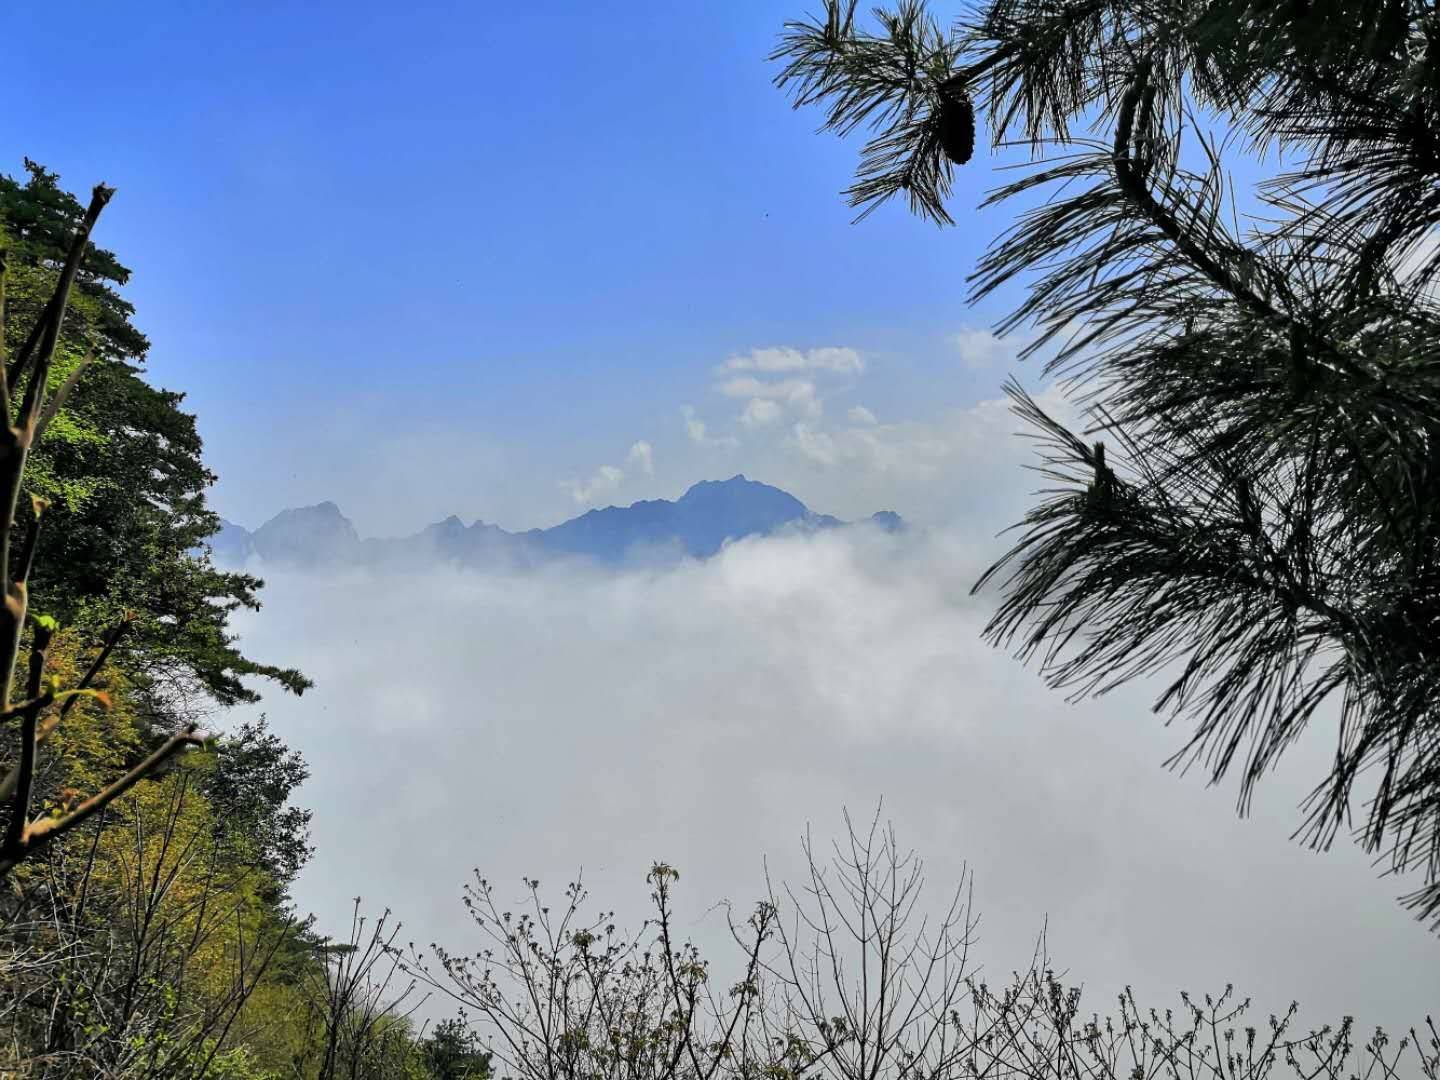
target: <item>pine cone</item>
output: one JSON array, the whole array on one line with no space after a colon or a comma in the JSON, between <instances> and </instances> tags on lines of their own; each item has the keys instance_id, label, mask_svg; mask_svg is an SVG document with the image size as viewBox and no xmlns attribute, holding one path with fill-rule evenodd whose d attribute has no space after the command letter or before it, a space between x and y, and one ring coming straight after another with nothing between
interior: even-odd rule
<instances>
[{"instance_id":1,"label":"pine cone","mask_svg":"<svg viewBox=\"0 0 1440 1080\"><path fill-rule=\"evenodd\" d=\"M975 135L975 121L973 104L963 82L956 76L941 83L938 88L940 101L938 112L940 145L947 157L954 163L963 165L969 161L973 154Z\"/></svg>"}]
</instances>

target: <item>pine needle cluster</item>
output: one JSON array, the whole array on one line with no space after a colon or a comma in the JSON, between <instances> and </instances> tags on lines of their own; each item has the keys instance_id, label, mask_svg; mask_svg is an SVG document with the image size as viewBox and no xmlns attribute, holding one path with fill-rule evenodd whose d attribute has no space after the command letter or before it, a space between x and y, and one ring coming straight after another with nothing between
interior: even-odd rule
<instances>
[{"instance_id":1,"label":"pine needle cluster","mask_svg":"<svg viewBox=\"0 0 1440 1080\"><path fill-rule=\"evenodd\" d=\"M774 57L795 104L821 107L829 131L870 130L850 199L865 215L896 194L936 224L946 224L955 162L943 145L946 94L974 103L994 146L1028 144L1036 164L986 198L987 207L1042 188L1051 195L998 237L970 277L972 303L1019 279L1029 292L999 329L1034 328L1025 355L1053 351L1045 373L1070 379L1094 425L1078 433L1045 412L1013 381L1006 389L1045 450L1041 470L1054 484L1023 520L1019 541L981 578L1004 589L986 638L1038 661L1049 682L1084 696L1163 671L1157 710L1194 725L1176 765L1203 764L1213 783L1238 770L1243 814L1260 779L1315 718L1322 701L1339 698L1334 764L1306 801L1302 837L1323 848L1346 828L1395 872L1417 872L1422 882L1404 901L1440 930L1440 321L1433 286L1440 269L1440 15L1423 0L994 0L943 32L919 0L877 13L878 30L858 25L852 0L826 0L824 17L789 23ZM1225 155L1236 148L1279 165L1252 193L1264 213L1238 217Z\"/></svg>"}]
</instances>

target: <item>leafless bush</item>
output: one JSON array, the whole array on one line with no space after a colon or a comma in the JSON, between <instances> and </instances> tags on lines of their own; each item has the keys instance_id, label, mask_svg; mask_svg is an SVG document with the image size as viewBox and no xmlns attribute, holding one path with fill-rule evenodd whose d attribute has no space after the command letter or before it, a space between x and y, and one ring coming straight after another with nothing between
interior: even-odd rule
<instances>
[{"instance_id":1,"label":"leafless bush","mask_svg":"<svg viewBox=\"0 0 1440 1080\"><path fill-rule=\"evenodd\" d=\"M1231 985L1220 996L1205 995L1203 1007L1182 991L1180 1012L1140 1008L1129 986L1118 997L1119 1015L1082 1017L1080 987L1065 987L1050 966L1042 938L1030 967L997 994L984 984L972 985L972 1010L961 1039L969 1046L961 1076L975 1080L1147 1080L1153 1076L1179 1080L1262 1080L1273 1075L1308 1080L1396 1080L1400 1077L1440 1078L1440 1037L1433 1020L1427 1020L1423 1033L1413 1028L1396 1043L1379 1028L1357 1049L1352 1018L1302 1034L1291 1032L1299 1005L1294 1002L1283 1016L1270 1015L1264 1028L1244 1022L1250 1000L1235 1002Z\"/></svg>"},{"instance_id":2,"label":"leafless bush","mask_svg":"<svg viewBox=\"0 0 1440 1080\"><path fill-rule=\"evenodd\" d=\"M793 1079L812 1074L840 1080L872 1080L938 1074L956 1058L950 1014L964 997L971 918L968 897L957 891L944 917L935 925L916 915L923 881L920 860L896 847L892 830L880 830L878 816L864 836L850 826L848 849L837 848L833 865L822 868L807 840L810 874L804 890L773 888L747 919L729 923L745 959L739 980L718 989L696 945L674 940L673 888L679 873L658 862L648 876L655 915L634 936L619 932L610 913L582 916L586 893L578 881L565 888L565 904L554 912L541 897L538 880L526 880L527 911L503 911L485 878L466 889L465 904L489 943L471 956L432 946L437 971L412 947L406 964L418 978L453 998L480 1023L500 1062L522 1080L707 1080L718 1077Z\"/></svg>"},{"instance_id":3,"label":"leafless bush","mask_svg":"<svg viewBox=\"0 0 1440 1080\"><path fill-rule=\"evenodd\" d=\"M818 859L809 835L804 842L809 879L799 888L771 885L769 904L789 916L776 922L780 956L765 967L781 990L776 1037L797 1041L797 1061L808 1073L836 1080L882 1080L949 1076L963 1058L965 1047L956 1037L955 1014L968 995L969 953L978 919L972 909L973 882L966 871L938 921L923 915L923 863L914 852L900 849L892 826L881 827L878 810L867 831L860 833L846 813L846 841L834 844L828 867Z\"/></svg>"},{"instance_id":4,"label":"leafless bush","mask_svg":"<svg viewBox=\"0 0 1440 1080\"><path fill-rule=\"evenodd\" d=\"M1129 990L1119 997L1119 1015L1082 1017L1080 989L1063 986L1050 966L1043 932L1029 965L996 990L980 978L970 954L978 925L968 870L937 915L926 915L923 864L876 815L864 829L845 816L846 834L823 859L808 835L803 844L808 869L798 885L769 882L766 899L729 928L744 960L740 979L718 987L694 943L673 940L675 869L659 862L648 875L654 914L633 936L618 931L611 912L587 917L585 889L573 881L554 910L543 900L538 880L527 879L524 911L506 910L483 877L466 890L465 903L486 941L476 953L460 955L433 944L427 954L410 945L403 962L417 980L456 1000L508 1075L521 1080L1084 1080L1280 1080L1395 1080L1404 1075L1440 1080L1440 1037L1433 1022L1393 1044L1380 1030L1356 1049L1352 1022L1292 1035L1295 1007L1262 1032L1242 1023L1248 1003L1231 1004L1231 990L1202 1008L1182 993L1182 1012L1142 1010Z\"/></svg>"},{"instance_id":5,"label":"leafless bush","mask_svg":"<svg viewBox=\"0 0 1440 1080\"><path fill-rule=\"evenodd\" d=\"M393 1074L387 1064L398 1050L410 1051L410 1039L400 1038L408 1018L423 1002L423 997L407 1010L403 1007L417 989L414 979L397 993L391 990L396 975L401 973L400 958L393 944L402 926L391 921L391 913L387 908L366 932L370 919L361 913L361 897L355 897L349 939L341 943L321 943L326 963L312 972L308 984L304 1045L307 1051L295 1063L295 1075L325 1080L373 1078L381 1080Z\"/></svg>"}]
</instances>

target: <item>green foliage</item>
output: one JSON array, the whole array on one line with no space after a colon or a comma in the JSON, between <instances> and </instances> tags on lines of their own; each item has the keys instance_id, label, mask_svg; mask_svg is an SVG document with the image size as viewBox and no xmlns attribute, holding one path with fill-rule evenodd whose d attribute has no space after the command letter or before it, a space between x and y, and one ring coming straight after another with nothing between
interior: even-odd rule
<instances>
[{"instance_id":1,"label":"green foliage","mask_svg":"<svg viewBox=\"0 0 1440 1080\"><path fill-rule=\"evenodd\" d=\"M265 675L297 693L309 684L298 672L254 663L236 650L226 620L238 606L256 606L257 579L218 572L200 552L219 521L204 505L205 488L215 479L203 466L193 418L180 411L181 396L153 389L139 375L147 342L130 323L131 307L115 290L129 275L113 255L88 243L88 233L112 193L102 185L84 210L45 169L28 161L26 182L0 176L0 225L3 235L5 425L0 429L5 545L3 630L8 737L0 750L0 1071L7 1075L173 1078L286 1076L268 1063L304 1011L305 975L325 968L312 936L288 911L287 887L308 856L308 812L289 804L307 768L260 720L220 742L189 720L192 707L256 699L244 677ZM385 1023L390 1058L363 1075L416 1075L418 1043L405 1028ZM251 1022L246 1010L258 990L262 1001L288 1000L279 1031ZM28 491L30 514L10 515Z\"/></svg>"},{"instance_id":2,"label":"green foliage","mask_svg":"<svg viewBox=\"0 0 1440 1080\"><path fill-rule=\"evenodd\" d=\"M492 1055L484 1050L476 1033L468 1027L463 1018L453 1018L440 1021L421 1045L421 1052L427 1075L434 1080L489 1080L492 1076Z\"/></svg>"},{"instance_id":3,"label":"green foliage","mask_svg":"<svg viewBox=\"0 0 1440 1080\"><path fill-rule=\"evenodd\" d=\"M298 753L287 748L262 719L244 723L225 740L217 742L214 758L205 765L200 787L215 812L217 821L229 845L230 860L263 870L282 889L290 884L313 851L307 839L311 811L291 805L288 800L310 772Z\"/></svg>"},{"instance_id":4,"label":"green foliage","mask_svg":"<svg viewBox=\"0 0 1440 1080\"><path fill-rule=\"evenodd\" d=\"M27 479L30 491L50 499L54 507L41 534L32 591L62 623L98 634L129 612L136 614L122 659L162 697L177 691L197 691L224 705L258 697L241 679L260 675L298 693L310 684L298 671L254 662L239 652L225 626L229 615L240 607L257 608L260 580L246 574L222 572L196 553L220 525L205 503L205 490L216 479L203 463L194 417L182 411L183 395L153 387L140 376L149 341L130 323L134 308L116 292L131 274L112 253L89 244L60 336L52 382L62 382L89 359L65 405L30 458ZM0 219L11 242L4 332L8 355L20 348L46 301L83 208L50 171L27 159L24 180L0 174Z\"/></svg>"}]
</instances>

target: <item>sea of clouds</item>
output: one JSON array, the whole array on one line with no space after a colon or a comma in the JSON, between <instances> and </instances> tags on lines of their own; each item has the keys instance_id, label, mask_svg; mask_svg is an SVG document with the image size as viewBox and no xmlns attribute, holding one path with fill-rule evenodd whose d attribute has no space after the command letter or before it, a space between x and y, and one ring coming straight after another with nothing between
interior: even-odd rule
<instances>
[{"instance_id":1,"label":"sea of clouds","mask_svg":"<svg viewBox=\"0 0 1440 1080\"><path fill-rule=\"evenodd\" d=\"M269 695L262 711L314 768L301 802L314 808L315 857L295 888L299 906L338 931L356 894L372 912L390 906L405 923L402 939L478 949L459 895L476 868L497 885L502 901L523 899L522 876L538 877L554 900L581 870L596 902L632 926L647 914L646 869L659 859L678 867L683 930L715 953L727 942L722 899L745 909L763 893L765 873L792 879L803 866L799 840L808 827L822 844L841 834L843 809L866 821L880 802L902 841L925 857L932 904L941 907L969 862L981 924L976 954L992 981L1027 962L1045 923L1052 959L1102 1012L1128 983L1145 1003L1179 1008L1178 989L1219 993L1229 981L1256 1002L1256 1019L1300 999L1302 1020L1410 1026L1440 1002L1438 942L1393 901L1410 883L1380 877L1348 841L1321 855L1290 841L1300 799L1328 765L1324 733L1306 739L1261 791L1251 820L1236 819L1233 784L1211 790L1197 772L1181 778L1161 767L1186 734L1148 712L1156 682L1076 705L979 636L996 596L969 592L996 545L936 529L894 537L863 527L811 536L744 540L703 564L615 573L570 566L514 576L430 568L405 575L270 573L264 610L238 624L251 654L301 665L317 685L300 699Z\"/></svg>"}]
</instances>

